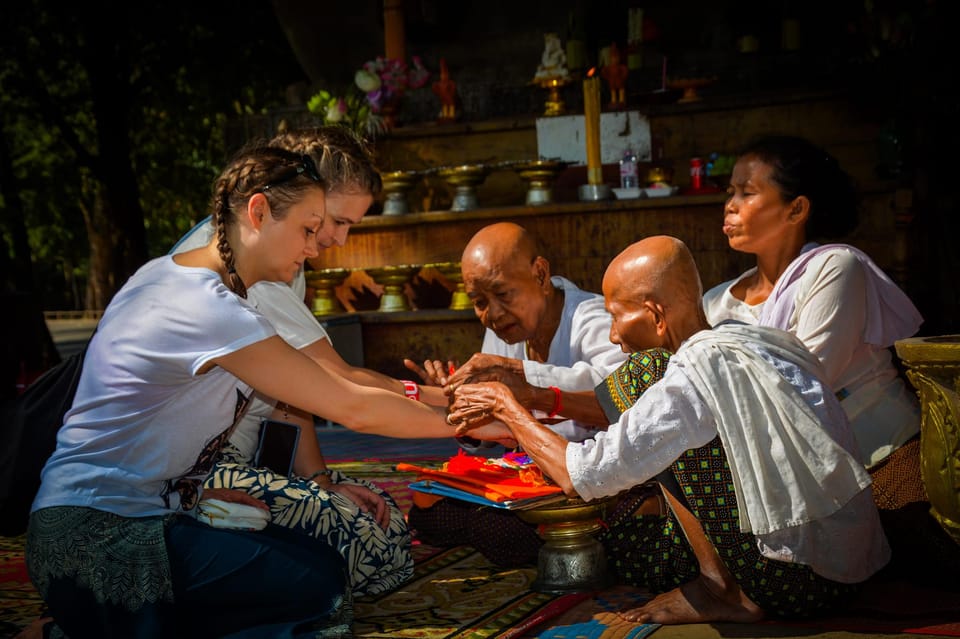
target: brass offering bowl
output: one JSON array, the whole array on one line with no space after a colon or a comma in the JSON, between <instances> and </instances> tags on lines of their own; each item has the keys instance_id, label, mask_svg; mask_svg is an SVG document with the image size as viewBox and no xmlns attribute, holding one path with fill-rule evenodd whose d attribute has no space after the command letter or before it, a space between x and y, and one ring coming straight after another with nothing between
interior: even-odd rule
<instances>
[{"instance_id":1,"label":"brass offering bowl","mask_svg":"<svg viewBox=\"0 0 960 639\"><path fill-rule=\"evenodd\" d=\"M606 558L603 546L592 535L602 529L602 519L610 499L602 499L586 502L576 497L569 497L563 501L524 510L518 510L517 514L522 520L538 525L538 532L545 542L538 554L537 578L532 587L537 591L557 594L590 591L601 589L607 585Z\"/></svg>"},{"instance_id":2,"label":"brass offering bowl","mask_svg":"<svg viewBox=\"0 0 960 639\"><path fill-rule=\"evenodd\" d=\"M473 305L465 290L465 286L463 282L460 262L442 262L426 265L435 269L445 278L455 285L455 289L452 294L451 302L448 308L452 310L463 310L472 309Z\"/></svg>"},{"instance_id":3,"label":"brass offering bowl","mask_svg":"<svg viewBox=\"0 0 960 639\"><path fill-rule=\"evenodd\" d=\"M420 180L421 176L418 172L398 170L381 174L381 178L385 195L383 215L401 215L407 213L409 209L407 198L409 193Z\"/></svg>"},{"instance_id":4,"label":"brass offering bowl","mask_svg":"<svg viewBox=\"0 0 960 639\"><path fill-rule=\"evenodd\" d=\"M558 176L570 163L558 160L538 160L522 162L513 165L513 169L528 185L528 190L526 196L526 204L532 206L547 204L553 201L552 186Z\"/></svg>"},{"instance_id":5,"label":"brass offering bowl","mask_svg":"<svg viewBox=\"0 0 960 639\"><path fill-rule=\"evenodd\" d=\"M335 288L344 282L349 274L349 270L344 268L326 268L317 270L306 271L304 275L308 286L315 290L312 306L312 310L315 316L321 316L344 312L345 310L335 295Z\"/></svg>"},{"instance_id":6,"label":"brass offering bowl","mask_svg":"<svg viewBox=\"0 0 960 639\"><path fill-rule=\"evenodd\" d=\"M378 310L387 312L412 310L403 289L404 285L411 280L412 276L420 271L421 265L391 265L364 269L373 280L384 287L384 291L380 299L380 305Z\"/></svg>"},{"instance_id":7,"label":"brass offering bowl","mask_svg":"<svg viewBox=\"0 0 960 639\"><path fill-rule=\"evenodd\" d=\"M476 194L476 187L482 184L491 171L491 167L481 164L475 165L463 165L451 167L445 167L438 170L438 175L455 189L451 211L462 211L476 209L479 205Z\"/></svg>"}]
</instances>

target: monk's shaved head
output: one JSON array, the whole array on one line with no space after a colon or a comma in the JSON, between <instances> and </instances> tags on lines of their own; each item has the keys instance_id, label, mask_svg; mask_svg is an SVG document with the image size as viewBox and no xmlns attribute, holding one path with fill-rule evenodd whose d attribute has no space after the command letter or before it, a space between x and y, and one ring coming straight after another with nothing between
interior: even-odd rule
<instances>
[{"instance_id":1,"label":"monk's shaved head","mask_svg":"<svg viewBox=\"0 0 960 639\"><path fill-rule=\"evenodd\" d=\"M536 240L522 227L513 223L504 222L490 225L479 230L470 240L464 250L462 257L463 267L505 270L518 266L528 267L539 254Z\"/></svg>"},{"instance_id":2,"label":"monk's shaved head","mask_svg":"<svg viewBox=\"0 0 960 639\"><path fill-rule=\"evenodd\" d=\"M483 326L494 331L499 338L510 344L524 342L537 344L546 351L559 323L563 302L562 294L558 294L551 281L549 262L539 253L539 245L534 236L517 224L504 222L490 225L481 229L471 238L462 254L461 269L464 287Z\"/></svg>"},{"instance_id":3,"label":"monk's shaved head","mask_svg":"<svg viewBox=\"0 0 960 639\"><path fill-rule=\"evenodd\" d=\"M682 303L691 306L701 304L702 287L695 261L687 246L680 239L663 235L649 237L632 244L611 261L604 276L603 289L620 298L652 299L661 304L675 306Z\"/></svg>"},{"instance_id":4,"label":"monk's shaved head","mask_svg":"<svg viewBox=\"0 0 960 639\"><path fill-rule=\"evenodd\" d=\"M702 306L702 288L698 270L692 255L684 243L676 238L668 236L652 236L631 245L610 262L603 279L603 290L606 306L613 318L611 341L620 344L624 350L633 352L651 347L662 347L675 351L685 339L698 331L709 327Z\"/></svg>"}]
</instances>

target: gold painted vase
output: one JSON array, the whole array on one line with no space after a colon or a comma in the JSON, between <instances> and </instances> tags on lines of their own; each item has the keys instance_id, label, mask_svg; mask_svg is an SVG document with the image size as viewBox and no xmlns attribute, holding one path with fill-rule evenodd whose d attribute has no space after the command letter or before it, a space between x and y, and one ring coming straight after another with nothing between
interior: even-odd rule
<instances>
[{"instance_id":1,"label":"gold painted vase","mask_svg":"<svg viewBox=\"0 0 960 639\"><path fill-rule=\"evenodd\" d=\"M907 367L907 376L918 392L921 403L921 433L920 456L922 477L931 505L931 514L956 542L960 544L960 335L945 335L898 340L895 345L897 354Z\"/></svg>"}]
</instances>

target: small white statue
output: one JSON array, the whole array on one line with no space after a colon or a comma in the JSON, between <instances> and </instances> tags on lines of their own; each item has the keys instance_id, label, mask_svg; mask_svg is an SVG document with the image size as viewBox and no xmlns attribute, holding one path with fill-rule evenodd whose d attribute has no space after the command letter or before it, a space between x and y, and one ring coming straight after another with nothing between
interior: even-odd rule
<instances>
[{"instance_id":1,"label":"small white statue","mask_svg":"<svg viewBox=\"0 0 960 639\"><path fill-rule=\"evenodd\" d=\"M565 78L569 76L569 72L567 65L566 54L557 33L551 32L544 34L545 47L540 64L535 75L535 79L542 79Z\"/></svg>"}]
</instances>

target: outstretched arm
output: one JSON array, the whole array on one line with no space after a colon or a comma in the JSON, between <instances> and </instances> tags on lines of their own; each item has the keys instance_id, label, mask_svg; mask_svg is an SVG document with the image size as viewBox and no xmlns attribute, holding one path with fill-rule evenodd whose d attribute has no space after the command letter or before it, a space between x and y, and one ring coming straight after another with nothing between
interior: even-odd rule
<instances>
[{"instance_id":1,"label":"outstretched arm","mask_svg":"<svg viewBox=\"0 0 960 639\"><path fill-rule=\"evenodd\" d=\"M401 438L437 438L454 436L453 428L446 422L446 410L408 399L402 395L379 388L359 385L318 365L307 356L293 348L276 335L213 360L214 364L222 367L262 393L315 415L329 419L357 431Z\"/></svg>"},{"instance_id":2,"label":"outstretched arm","mask_svg":"<svg viewBox=\"0 0 960 639\"><path fill-rule=\"evenodd\" d=\"M405 396L405 385L402 381L371 369L351 365L344 360L334 348L328 339L319 339L300 350L319 364L359 385L381 388ZM446 406L448 402L446 397L440 388L431 388L419 386L419 400L434 406Z\"/></svg>"}]
</instances>

